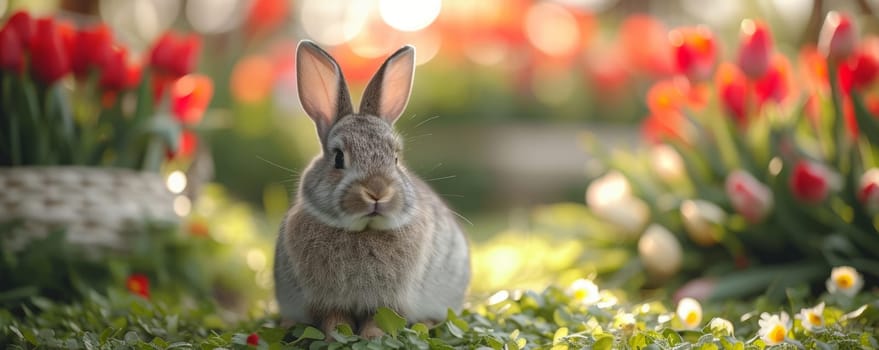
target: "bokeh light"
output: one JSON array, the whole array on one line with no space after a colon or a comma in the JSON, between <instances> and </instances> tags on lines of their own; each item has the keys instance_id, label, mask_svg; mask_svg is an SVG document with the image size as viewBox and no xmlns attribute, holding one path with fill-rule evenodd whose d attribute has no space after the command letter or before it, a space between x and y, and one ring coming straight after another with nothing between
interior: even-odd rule
<instances>
[{"instance_id":1,"label":"bokeh light","mask_svg":"<svg viewBox=\"0 0 879 350\"><path fill-rule=\"evenodd\" d=\"M441 0L379 0L379 12L381 17L387 24L396 29L402 31L417 31L425 28L435 21L439 14L442 6Z\"/></svg>"},{"instance_id":2,"label":"bokeh light","mask_svg":"<svg viewBox=\"0 0 879 350\"><path fill-rule=\"evenodd\" d=\"M548 2L538 2L530 7L525 15L524 30L531 44L541 51L552 56L565 56L573 54L577 48L581 38L576 19L571 12L559 5Z\"/></svg>"},{"instance_id":3,"label":"bokeh light","mask_svg":"<svg viewBox=\"0 0 879 350\"><path fill-rule=\"evenodd\" d=\"M354 0L350 1L340 0L304 0L300 11L300 19L304 30L310 38L324 45L334 46L342 44L354 38L365 26L373 9L373 2L368 0Z\"/></svg>"},{"instance_id":4,"label":"bokeh light","mask_svg":"<svg viewBox=\"0 0 879 350\"><path fill-rule=\"evenodd\" d=\"M186 2L185 14L188 20L195 30L207 34L221 33L231 30L241 23L242 19L242 8L243 2L239 0L190 0Z\"/></svg>"},{"instance_id":5,"label":"bokeh light","mask_svg":"<svg viewBox=\"0 0 879 350\"><path fill-rule=\"evenodd\" d=\"M270 95L274 78L274 74L272 64L268 58L258 55L253 55L242 59L234 67L230 81L230 89L233 96L236 100L245 103L254 103L262 101Z\"/></svg>"}]
</instances>

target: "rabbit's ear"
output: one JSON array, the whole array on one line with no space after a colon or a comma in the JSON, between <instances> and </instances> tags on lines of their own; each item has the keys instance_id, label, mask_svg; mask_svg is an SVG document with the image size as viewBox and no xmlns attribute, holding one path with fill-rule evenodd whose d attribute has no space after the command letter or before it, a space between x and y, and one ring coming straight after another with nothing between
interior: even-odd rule
<instances>
[{"instance_id":1,"label":"rabbit's ear","mask_svg":"<svg viewBox=\"0 0 879 350\"><path fill-rule=\"evenodd\" d=\"M398 119L407 105L411 91L415 64L415 51L414 47L406 45L388 58L372 78L365 90L360 107L360 113L374 115L382 118L392 124Z\"/></svg>"},{"instance_id":2,"label":"rabbit's ear","mask_svg":"<svg viewBox=\"0 0 879 350\"><path fill-rule=\"evenodd\" d=\"M354 112L347 86L339 66L331 56L311 41L303 40L298 44L296 60L297 84L300 102L304 110L315 122L321 141L325 141L327 133L336 120Z\"/></svg>"}]
</instances>

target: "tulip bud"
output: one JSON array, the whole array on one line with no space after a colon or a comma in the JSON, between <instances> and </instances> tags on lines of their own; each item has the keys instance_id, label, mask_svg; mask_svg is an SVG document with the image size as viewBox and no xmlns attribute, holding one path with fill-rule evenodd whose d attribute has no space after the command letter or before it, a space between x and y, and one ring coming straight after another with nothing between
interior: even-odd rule
<instances>
[{"instance_id":1,"label":"tulip bud","mask_svg":"<svg viewBox=\"0 0 879 350\"><path fill-rule=\"evenodd\" d=\"M719 66L715 76L715 83L718 95L725 110L736 121L739 126L747 126L748 118L746 107L746 102L748 93L746 77L737 66L728 63L724 63Z\"/></svg>"},{"instance_id":2,"label":"tulip bud","mask_svg":"<svg viewBox=\"0 0 879 350\"><path fill-rule=\"evenodd\" d=\"M858 42L858 33L851 20L847 14L832 11L827 14L819 35L818 47L821 52L828 60L836 61L846 60L854 51Z\"/></svg>"},{"instance_id":3,"label":"tulip bud","mask_svg":"<svg viewBox=\"0 0 879 350\"><path fill-rule=\"evenodd\" d=\"M674 30L669 33L669 39L673 48L675 61L678 71L682 73L692 80L697 81L705 80L709 78L717 57L717 46L716 41L711 31L705 27L702 26L693 28L682 28Z\"/></svg>"},{"instance_id":4,"label":"tulip bud","mask_svg":"<svg viewBox=\"0 0 879 350\"><path fill-rule=\"evenodd\" d=\"M75 36L75 44L71 53L71 67L74 73L78 76L82 76L88 73L89 68L102 69L113 60L115 60L113 48L113 42L112 33L107 25L102 24L90 29L79 31Z\"/></svg>"},{"instance_id":5,"label":"tulip bud","mask_svg":"<svg viewBox=\"0 0 879 350\"><path fill-rule=\"evenodd\" d=\"M734 170L727 178L725 182L725 189L735 211L744 217L750 224L756 224L762 221L770 212L774 205L773 194L770 188L756 180L752 175L745 171L741 170Z\"/></svg>"},{"instance_id":6,"label":"tulip bud","mask_svg":"<svg viewBox=\"0 0 879 350\"><path fill-rule=\"evenodd\" d=\"M879 168L872 168L863 174L860 180L857 196L858 200L864 207L867 213L871 215L875 215L879 214Z\"/></svg>"},{"instance_id":7,"label":"tulip bud","mask_svg":"<svg viewBox=\"0 0 879 350\"><path fill-rule=\"evenodd\" d=\"M680 209L684 227L687 231L691 239L696 243L703 246L709 246L714 244L721 240L724 233L723 225L726 220L726 213L718 206L711 202L703 200L686 200L682 202Z\"/></svg>"},{"instance_id":8,"label":"tulip bud","mask_svg":"<svg viewBox=\"0 0 879 350\"><path fill-rule=\"evenodd\" d=\"M0 70L9 71L18 73L22 72L24 65L23 58L24 54L23 50L23 46L19 39L14 27L10 25L5 25L0 31Z\"/></svg>"},{"instance_id":9,"label":"tulip bud","mask_svg":"<svg viewBox=\"0 0 879 350\"><path fill-rule=\"evenodd\" d=\"M169 32L160 37L150 52L150 63L153 67L179 77L187 74L193 71L199 54L201 44L199 39L196 35L182 36Z\"/></svg>"},{"instance_id":10,"label":"tulip bud","mask_svg":"<svg viewBox=\"0 0 879 350\"><path fill-rule=\"evenodd\" d=\"M680 270L683 256L682 249L676 237L664 227L657 224L651 224L645 231L639 240L638 245L638 251L643 266L653 277L662 280L672 276Z\"/></svg>"},{"instance_id":11,"label":"tulip bud","mask_svg":"<svg viewBox=\"0 0 879 350\"><path fill-rule=\"evenodd\" d=\"M791 83L791 65L787 58L783 55L779 54L774 54L770 66L766 73L759 79L755 81L754 88L757 98L757 102L761 105L769 101L779 103L784 101L791 93L792 88Z\"/></svg>"},{"instance_id":12,"label":"tulip bud","mask_svg":"<svg viewBox=\"0 0 879 350\"><path fill-rule=\"evenodd\" d=\"M623 233L634 236L646 223L649 215L649 207L641 200L633 196L628 182L624 176L617 172L611 172L606 175L594 180L587 189L586 196L586 203L595 215L621 228Z\"/></svg>"},{"instance_id":13,"label":"tulip bud","mask_svg":"<svg viewBox=\"0 0 879 350\"><path fill-rule=\"evenodd\" d=\"M35 24L34 21L28 13L24 11L19 11L10 16L7 22L7 25L15 29L15 33L19 36L19 41L24 47L28 46L34 33L34 28Z\"/></svg>"},{"instance_id":14,"label":"tulip bud","mask_svg":"<svg viewBox=\"0 0 879 350\"><path fill-rule=\"evenodd\" d=\"M176 119L184 124L193 125L198 123L201 119L211 99L213 91L213 86L212 81L208 77L200 75L190 74L183 77L174 82L171 91L171 104L173 113Z\"/></svg>"},{"instance_id":15,"label":"tulip bud","mask_svg":"<svg viewBox=\"0 0 879 350\"><path fill-rule=\"evenodd\" d=\"M117 50L113 51L102 67L101 75L99 83L103 89L116 91L124 89L128 86L127 81L127 51L123 48L118 48Z\"/></svg>"},{"instance_id":16,"label":"tulip bud","mask_svg":"<svg viewBox=\"0 0 879 350\"><path fill-rule=\"evenodd\" d=\"M771 34L765 23L748 19L746 19L741 23L740 40L740 44L737 63L743 72L751 79L757 79L763 76L769 68L773 49L773 44Z\"/></svg>"},{"instance_id":17,"label":"tulip bud","mask_svg":"<svg viewBox=\"0 0 879 350\"><path fill-rule=\"evenodd\" d=\"M31 71L37 80L47 85L52 84L70 72L70 65L68 53L59 32L54 22L51 18L37 20L34 34L30 44Z\"/></svg>"},{"instance_id":18,"label":"tulip bud","mask_svg":"<svg viewBox=\"0 0 879 350\"><path fill-rule=\"evenodd\" d=\"M794 167L790 182L790 187L794 197L806 203L815 204L822 202L827 198L831 191L837 189L840 183L839 176L821 164L808 161L801 161Z\"/></svg>"},{"instance_id":19,"label":"tulip bud","mask_svg":"<svg viewBox=\"0 0 879 350\"><path fill-rule=\"evenodd\" d=\"M879 38L873 37L865 39L851 57L839 66L839 71L840 83L844 91L865 89L874 83L879 73Z\"/></svg>"}]
</instances>

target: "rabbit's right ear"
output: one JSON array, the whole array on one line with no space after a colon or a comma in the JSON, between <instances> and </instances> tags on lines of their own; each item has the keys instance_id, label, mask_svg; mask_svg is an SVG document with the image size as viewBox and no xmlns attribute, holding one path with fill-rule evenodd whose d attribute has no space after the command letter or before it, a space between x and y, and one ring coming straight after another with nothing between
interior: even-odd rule
<instances>
[{"instance_id":1,"label":"rabbit's right ear","mask_svg":"<svg viewBox=\"0 0 879 350\"><path fill-rule=\"evenodd\" d=\"M303 40L298 44L296 59L297 84L300 103L305 111L315 123L321 142L325 143L327 134L330 128L339 118L353 113L353 108L347 86L339 66L331 56L311 41Z\"/></svg>"}]
</instances>

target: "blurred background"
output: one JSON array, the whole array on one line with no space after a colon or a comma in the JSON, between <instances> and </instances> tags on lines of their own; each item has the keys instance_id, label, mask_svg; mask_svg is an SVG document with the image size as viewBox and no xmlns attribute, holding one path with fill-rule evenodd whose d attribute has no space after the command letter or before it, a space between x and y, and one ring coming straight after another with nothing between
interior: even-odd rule
<instances>
[{"instance_id":1,"label":"blurred background","mask_svg":"<svg viewBox=\"0 0 879 350\"><path fill-rule=\"evenodd\" d=\"M638 122L647 115L644 94L653 81L676 74L666 36L669 28L702 24L713 29L722 47L734 47L742 17L758 17L770 23L780 51L791 54L803 43L816 40L823 16L821 0L717 1L708 5L701 1L573 0L546 1L382 0L331 1L327 0L137 0L115 1L71 0L0 1L0 13L24 7L37 15L58 10L58 17L82 23L105 21L138 58L167 29L197 32L204 42L199 69L214 79L215 91L200 137L215 166L213 179L235 197L263 207L275 218L287 207L287 196L296 188L295 175L280 167L300 171L319 150L312 124L299 107L295 85L294 52L298 39L312 39L327 49L339 60L356 101L366 82L385 57L403 44L416 45L418 66L412 99L397 129L407 136L406 157L409 166L434 186L463 215L477 223L471 230L491 232L507 223L484 224L484 218L507 221L508 213L542 203L582 201L591 159L578 142L580 132L590 131L612 147L628 147L639 143ZM831 6L870 16L876 1L835 1ZM860 22L868 27L876 24L873 18ZM734 53L721 51L719 56L728 58Z\"/></svg>"},{"instance_id":2,"label":"blurred background","mask_svg":"<svg viewBox=\"0 0 879 350\"><path fill-rule=\"evenodd\" d=\"M183 178L172 164L163 168L169 189L187 196L174 206L189 233L211 236L224 249L235 252L226 261L245 261L263 289L271 287L270 254L277 225L293 198L299 174L320 149L312 122L301 110L297 97L294 55L297 41L310 38L329 51L341 65L355 102L374 71L388 55L406 43L417 47L417 65L412 99L396 127L405 137L406 164L435 188L469 223L464 224L476 246L477 292L487 292L495 288L542 284L557 277L546 271L569 271L571 278L623 268L632 255L632 247L586 254L583 242L566 238L569 232L599 232L607 243L615 240L614 231L589 215L583 203L588 184L608 169L588 151L587 140L613 151L635 150L646 141L642 122L649 114L646 95L652 83L678 75L668 34L670 29L704 25L716 35L719 61L734 60L743 18L760 18L771 27L777 51L796 58L802 46L816 43L826 12L837 9L854 15L863 33L876 32L879 1L770 0L669 1L621 0L102 0L0 0L0 18L23 9L38 17L50 15L81 27L105 21L119 42L129 48L131 60L144 60L154 42L167 30L197 34L202 42L197 71L213 80L213 97L197 131L197 151Z\"/></svg>"}]
</instances>

